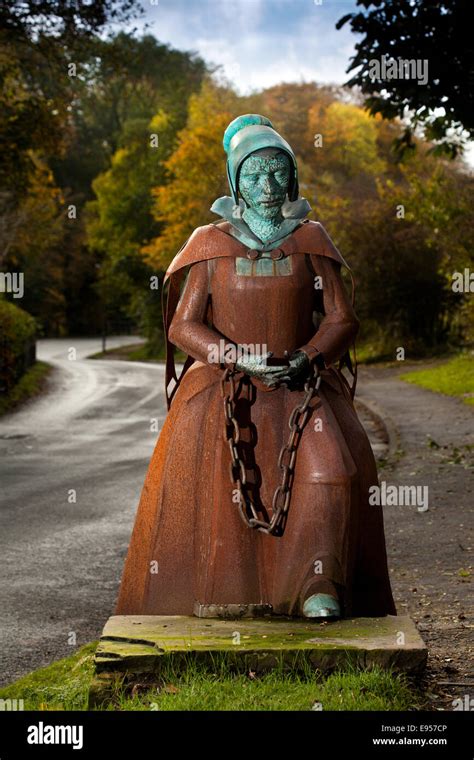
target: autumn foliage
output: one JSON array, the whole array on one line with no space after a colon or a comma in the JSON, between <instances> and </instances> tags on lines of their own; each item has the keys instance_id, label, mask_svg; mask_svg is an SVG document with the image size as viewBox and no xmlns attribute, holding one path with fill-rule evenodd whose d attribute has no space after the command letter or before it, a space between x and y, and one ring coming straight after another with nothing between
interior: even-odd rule
<instances>
[{"instance_id":1,"label":"autumn foliage","mask_svg":"<svg viewBox=\"0 0 474 760\"><path fill-rule=\"evenodd\" d=\"M139 330L149 338L152 353L160 350L162 316L159 291L150 289L150 278L158 276L160 282L169 263L196 227L218 219L209 209L215 199L228 193L222 135L229 122L241 113L256 112L269 117L297 154L301 194L312 203L312 216L323 223L353 269L357 284L357 310L362 323L362 337L374 355L390 355L401 342L414 354L472 341L474 316L470 294L454 294L451 285L454 271L474 270L473 179L460 159L449 161L432 153L432 145L418 138L416 150L402 156L393 149L405 128L399 121L370 116L357 93L341 87L321 86L315 83L283 83L242 97L231 84L210 74L200 58L169 48L150 36L139 38L123 33L104 39L90 32L75 51L78 76L68 77L72 41L56 36L35 37L20 27L12 38L4 38L0 64L0 135L7 148L1 167L0 214L0 270L23 270L27 284L23 307L35 317L40 331L51 336L127 328ZM116 5L102 2L105 12ZM91 23L102 25L93 14Z\"/></svg>"}]
</instances>

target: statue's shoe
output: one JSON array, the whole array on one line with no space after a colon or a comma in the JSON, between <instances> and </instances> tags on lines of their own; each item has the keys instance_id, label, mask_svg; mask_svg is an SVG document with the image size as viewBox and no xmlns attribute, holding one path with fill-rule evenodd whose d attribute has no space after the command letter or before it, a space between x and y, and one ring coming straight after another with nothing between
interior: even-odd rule
<instances>
[{"instance_id":1,"label":"statue's shoe","mask_svg":"<svg viewBox=\"0 0 474 760\"><path fill-rule=\"evenodd\" d=\"M303 616L310 618L341 618L341 609L338 600L332 595L324 593L317 593L308 597L304 603L303 608Z\"/></svg>"}]
</instances>

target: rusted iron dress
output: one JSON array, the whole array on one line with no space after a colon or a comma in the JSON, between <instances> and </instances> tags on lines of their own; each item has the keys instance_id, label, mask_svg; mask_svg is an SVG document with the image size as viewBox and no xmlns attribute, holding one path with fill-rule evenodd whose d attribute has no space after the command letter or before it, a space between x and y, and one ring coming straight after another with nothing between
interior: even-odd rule
<instances>
[{"instance_id":1,"label":"rusted iron dress","mask_svg":"<svg viewBox=\"0 0 474 760\"><path fill-rule=\"evenodd\" d=\"M150 463L135 522L116 610L117 614L205 614L215 606L240 605L251 611L270 604L276 614L300 615L305 598L324 589L325 579L336 584L344 616L377 616L395 613L388 575L381 507L368 505L369 486L377 483L376 466L369 442L354 410L349 389L336 366L353 341L359 325L341 278L342 258L319 223L307 222L296 229L279 249L284 265L276 262L273 276L252 275L250 267L237 267L237 259L249 261L246 247L229 234L229 223L198 228L171 264L167 274L170 285L165 325L168 339L191 357L176 391ZM283 537L273 537L247 527L239 516L229 476L230 453L224 438L224 414L221 387L222 367L208 363L209 346L222 340L236 344L265 344L277 359L302 347L313 360L316 350L323 353L326 362L318 395L311 402L312 413L300 438L287 525ZM280 479L278 455L287 438L290 412L304 395L304 389L290 390L283 385L273 390L239 373L237 411L242 437L241 448L245 458L254 502L268 508ZM179 289L187 266L191 265L181 298ZM167 377L174 376L174 364L168 357ZM314 324L314 311L323 315L318 328ZM315 289L315 275L321 277L323 290Z\"/></svg>"}]
</instances>

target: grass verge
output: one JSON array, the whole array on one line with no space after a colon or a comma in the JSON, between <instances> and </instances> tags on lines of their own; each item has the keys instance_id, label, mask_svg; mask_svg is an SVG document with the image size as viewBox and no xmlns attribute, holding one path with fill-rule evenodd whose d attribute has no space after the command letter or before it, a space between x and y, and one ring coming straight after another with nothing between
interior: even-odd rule
<instances>
[{"instance_id":1,"label":"grass verge","mask_svg":"<svg viewBox=\"0 0 474 760\"><path fill-rule=\"evenodd\" d=\"M20 404L38 395L43 391L47 377L52 369L51 365L38 361L28 369L12 389L9 394L4 397L0 397L0 416L12 410Z\"/></svg>"},{"instance_id":2,"label":"grass verge","mask_svg":"<svg viewBox=\"0 0 474 760\"><path fill-rule=\"evenodd\" d=\"M440 365L430 368L417 370L398 376L403 380L420 386L429 390L447 395L461 398L464 403L474 405L474 355L465 353L457 356Z\"/></svg>"},{"instance_id":3,"label":"grass verge","mask_svg":"<svg viewBox=\"0 0 474 760\"><path fill-rule=\"evenodd\" d=\"M299 672L288 673L278 669L260 676L250 672L234 672L230 670L224 656L219 656L209 666L190 658L185 668L176 671L171 660L165 664L158 679L127 684L122 681L117 682L112 701L106 709L140 711L159 710L224 711L286 711L303 710L400 711L420 708L421 696L403 675L398 675L379 669L363 671L352 668L323 677L308 666ZM0 699L23 699L25 710L86 710L89 686L93 677L93 657L97 641L85 646L69 657L29 674L10 685L0 689Z\"/></svg>"}]
</instances>

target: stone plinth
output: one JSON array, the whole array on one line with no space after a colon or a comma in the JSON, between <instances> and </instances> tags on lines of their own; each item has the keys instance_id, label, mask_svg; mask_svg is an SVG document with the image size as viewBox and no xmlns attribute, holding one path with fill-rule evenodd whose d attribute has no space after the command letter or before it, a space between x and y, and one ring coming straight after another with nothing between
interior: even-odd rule
<instances>
[{"instance_id":1,"label":"stone plinth","mask_svg":"<svg viewBox=\"0 0 474 760\"><path fill-rule=\"evenodd\" d=\"M173 658L174 667L184 666L191 656L201 661L210 660L218 654L224 656L230 667L245 668L261 673L279 666L293 670L309 665L324 674L351 665L366 668L375 666L413 674L421 672L426 663L427 649L412 620L405 616L388 616L380 618L358 618L320 623L297 619L266 616L261 618L228 620L180 616L113 616L106 624L95 655L96 677L91 689L90 705L94 706L107 700L107 690L122 676L133 680L134 673L138 678L159 676L160 669L167 658Z\"/></svg>"}]
</instances>

